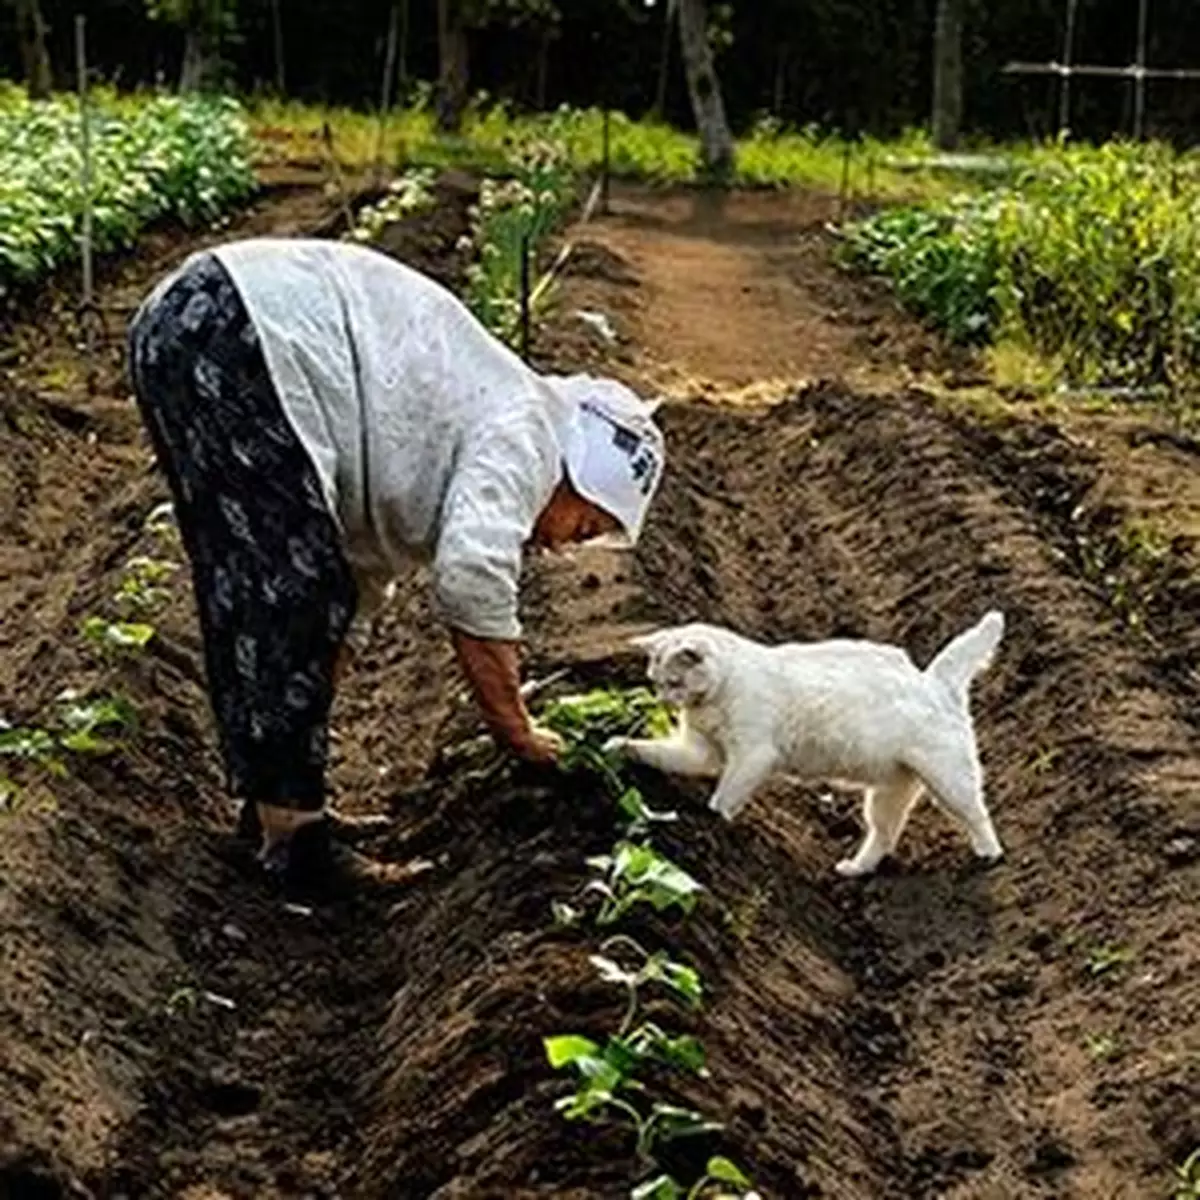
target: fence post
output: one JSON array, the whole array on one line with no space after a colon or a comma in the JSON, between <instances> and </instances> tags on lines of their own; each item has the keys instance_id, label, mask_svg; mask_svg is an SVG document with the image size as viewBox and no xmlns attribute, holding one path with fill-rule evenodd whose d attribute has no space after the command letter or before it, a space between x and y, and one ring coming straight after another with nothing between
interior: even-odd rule
<instances>
[{"instance_id":1,"label":"fence post","mask_svg":"<svg viewBox=\"0 0 1200 1200\"><path fill-rule=\"evenodd\" d=\"M93 250L93 208L91 138L86 50L86 17L78 14L75 19L75 43L81 134L81 225L80 242L82 265L82 299L80 311L88 369L88 381L89 393L95 389L94 342L94 329L93 318L96 314L94 295Z\"/></svg>"},{"instance_id":2,"label":"fence post","mask_svg":"<svg viewBox=\"0 0 1200 1200\"><path fill-rule=\"evenodd\" d=\"M336 190L347 232L353 231L355 225L353 212L337 158L332 127L326 118L322 128L322 142L327 154L327 165Z\"/></svg>"},{"instance_id":3,"label":"fence post","mask_svg":"<svg viewBox=\"0 0 1200 1200\"><path fill-rule=\"evenodd\" d=\"M391 92L397 49L399 17L398 4L393 4L390 15L381 88L381 101L375 151L374 171L377 183L381 181L387 127L391 104Z\"/></svg>"},{"instance_id":4,"label":"fence post","mask_svg":"<svg viewBox=\"0 0 1200 1200\"><path fill-rule=\"evenodd\" d=\"M530 277L530 243L529 232L524 232L521 239L520 270L520 353L523 360L528 363L530 354L531 310Z\"/></svg>"},{"instance_id":5,"label":"fence post","mask_svg":"<svg viewBox=\"0 0 1200 1200\"><path fill-rule=\"evenodd\" d=\"M606 107L603 112L602 139L601 190L601 212L607 215L609 211L610 181L610 110Z\"/></svg>"},{"instance_id":6,"label":"fence post","mask_svg":"<svg viewBox=\"0 0 1200 1200\"><path fill-rule=\"evenodd\" d=\"M850 178L850 168L852 148L852 143L847 139L844 144L842 170L839 194L839 222L844 218L848 201Z\"/></svg>"}]
</instances>

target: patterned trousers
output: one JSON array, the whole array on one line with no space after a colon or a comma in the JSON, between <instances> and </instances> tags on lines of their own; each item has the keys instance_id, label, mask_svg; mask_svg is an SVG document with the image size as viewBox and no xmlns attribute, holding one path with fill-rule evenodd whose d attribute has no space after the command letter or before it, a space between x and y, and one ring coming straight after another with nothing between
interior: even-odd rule
<instances>
[{"instance_id":1,"label":"patterned trousers","mask_svg":"<svg viewBox=\"0 0 1200 1200\"><path fill-rule=\"evenodd\" d=\"M231 794L248 800L312 811L323 806L335 662L358 604L355 584L311 460L285 416L248 313L228 273L213 255L192 259L135 317L129 336L131 377L142 417L173 496L177 523L191 564L194 593L204 642L207 681Z\"/></svg>"}]
</instances>

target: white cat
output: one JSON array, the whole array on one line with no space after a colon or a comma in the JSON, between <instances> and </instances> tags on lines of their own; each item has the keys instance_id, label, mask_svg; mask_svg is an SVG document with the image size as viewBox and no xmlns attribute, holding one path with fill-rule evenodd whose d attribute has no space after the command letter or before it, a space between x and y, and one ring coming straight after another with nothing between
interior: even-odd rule
<instances>
[{"instance_id":1,"label":"white cat","mask_svg":"<svg viewBox=\"0 0 1200 1200\"><path fill-rule=\"evenodd\" d=\"M833 780L865 787L864 814L868 832L856 854L836 866L842 875L859 876L872 872L886 855L894 851L905 824L923 789L965 829L975 854L990 861L1003 855L983 798L982 775L969 708L969 688L973 678L990 664L1004 631L1004 616L995 610L943 648L923 672L901 648L864 641L840 640L770 647L717 627L694 623L632 639L649 653L648 674L662 700L681 709L681 722L671 737L659 740L613 739L605 747L667 773L719 779L708 806L731 821L772 773L783 772L809 780Z\"/></svg>"}]
</instances>

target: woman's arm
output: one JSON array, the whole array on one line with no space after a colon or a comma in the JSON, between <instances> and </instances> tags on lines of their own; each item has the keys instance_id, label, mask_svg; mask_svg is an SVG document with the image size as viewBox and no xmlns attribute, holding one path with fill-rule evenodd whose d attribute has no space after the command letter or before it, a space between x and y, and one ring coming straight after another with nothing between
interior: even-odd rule
<instances>
[{"instance_id":1,"label":"woman's arm","mask_svg":"<svg viewBox=\"0 0 1200 1200\"><path fill-rule=\"evenodd\" d=\"M532 722L521 695L518 649L515 642L476 638L457 630L452 630L452 638L459 663L469 683L484 720L494 737L522 757L534 762L554 762L562 743L552 734L537 728Z\"/></svg>"}]
</instances>

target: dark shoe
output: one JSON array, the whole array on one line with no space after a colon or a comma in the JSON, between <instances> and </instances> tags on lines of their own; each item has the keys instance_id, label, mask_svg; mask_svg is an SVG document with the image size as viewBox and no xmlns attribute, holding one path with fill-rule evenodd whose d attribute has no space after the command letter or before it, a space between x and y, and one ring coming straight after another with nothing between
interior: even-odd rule
<instances>
[{"instance_id":1,"label":"dark shoe","mask_svg":"<svg viewBox=\"0 0 1200 1200\"><path fill-rule=\"evenodd\" d=\"M366 887L387 888L406 886L417 877L432 868L432 863L419 859L403 864L379 862L356 852L338 841L334 822L327 818L299 828L266 866L280 878L286 893L297 898L332 899Z\"/></svg>"}]
</instances>

